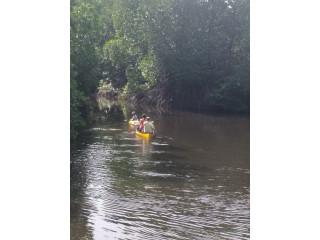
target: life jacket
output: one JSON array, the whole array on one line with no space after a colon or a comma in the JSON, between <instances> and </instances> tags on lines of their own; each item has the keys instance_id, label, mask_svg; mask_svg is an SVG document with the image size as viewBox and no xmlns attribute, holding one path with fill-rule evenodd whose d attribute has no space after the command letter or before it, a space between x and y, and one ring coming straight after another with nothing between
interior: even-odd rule
<instances>
[{"instance_id":1,"label":"life jacket","mask_svg":"<svg viewBox=\"0 0 320 240\"><path fill-rule=\"evenodd\" d=\"M143 118L140 120L140 123L139 128L142 132L144 128L144 124L143 123L147 120Z\"/></svg>"}]
</instances>

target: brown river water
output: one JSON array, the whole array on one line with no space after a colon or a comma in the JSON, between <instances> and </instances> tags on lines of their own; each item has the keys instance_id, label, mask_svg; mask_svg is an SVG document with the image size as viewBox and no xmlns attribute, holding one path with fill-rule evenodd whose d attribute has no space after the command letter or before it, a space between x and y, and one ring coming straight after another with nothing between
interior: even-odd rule
<instances>
[{"instance_id":1,"label":"brown river water","mask_svg":"<svg viewBox=\"0 0 320 240\"><path fill-rule=\"evenodd\" d=\"M152 116L157 132L156 137L150 141L137 137L134 132L128 133L128 123L123 121L109 121L102 119L89 126L77 143L71 146L71 239L119 239L123 240L142 239L250 239L250 124L249 117L213 115L185 112L174 112L173 115Z\"/></svg>"}]
</instances>

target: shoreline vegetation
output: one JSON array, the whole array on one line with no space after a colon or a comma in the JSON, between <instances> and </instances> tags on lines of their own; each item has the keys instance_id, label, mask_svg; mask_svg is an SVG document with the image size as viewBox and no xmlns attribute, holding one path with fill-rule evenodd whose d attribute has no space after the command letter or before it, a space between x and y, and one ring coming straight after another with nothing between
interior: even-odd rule
<instances>
[{"instance_id":1,"label":"shoreline vegetation","mask_svg":"<svg viewBox=\"0 0 320 240\"><path fill-rule=\"evenodd\" d=\"M92 109L89 102L95 99L104 100L113 100L121 102L124 111L134 109L138 106L152 107L161 113L176 109L199 112L207 112L247 114L250 112L250 18L250 0L224 1L220 0L71 0L70 17L70 53L71 57L70 76L70 123L71 139L76 139L79 130L86 125L86 120Z\"/></svg>"}]
</instances>

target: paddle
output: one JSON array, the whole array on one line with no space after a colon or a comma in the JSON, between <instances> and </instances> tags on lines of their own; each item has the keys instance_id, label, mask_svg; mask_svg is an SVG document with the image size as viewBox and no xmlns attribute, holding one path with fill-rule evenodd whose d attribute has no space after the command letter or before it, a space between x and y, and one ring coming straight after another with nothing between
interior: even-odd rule
<instances>
[{"instance_id":1,"label":"paddle","mask_svg":"<svg viewBox=\"0 0 320 240\"><path fill-rule=\"evenodd\" d=\"M130 127L128 131L128 133L131 133L135 127L135 125L130 125Z\"/></svg>"}]
</instances>

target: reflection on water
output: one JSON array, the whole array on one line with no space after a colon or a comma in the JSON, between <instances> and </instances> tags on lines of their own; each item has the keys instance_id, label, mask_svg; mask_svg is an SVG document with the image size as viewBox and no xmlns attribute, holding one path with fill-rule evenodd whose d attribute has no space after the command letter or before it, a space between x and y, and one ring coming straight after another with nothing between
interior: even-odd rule
<instances>
[{"instance_id":1,"label":"reflection on water","mask_svg":"<svg viewBox=\"0 0 320 240\"><path fill-rule=\"evenodd\" d=\"M96 124L86 131L82 139L71 151L71 239L249 239L249 119L245 117L235 117L213 116L180 112L172 116L162 116L154 119L158 137L149 141L143 138L136 137L134 132L128 133L128 122L109 123L102 121Z\"/></svg>"}]
</instances>

